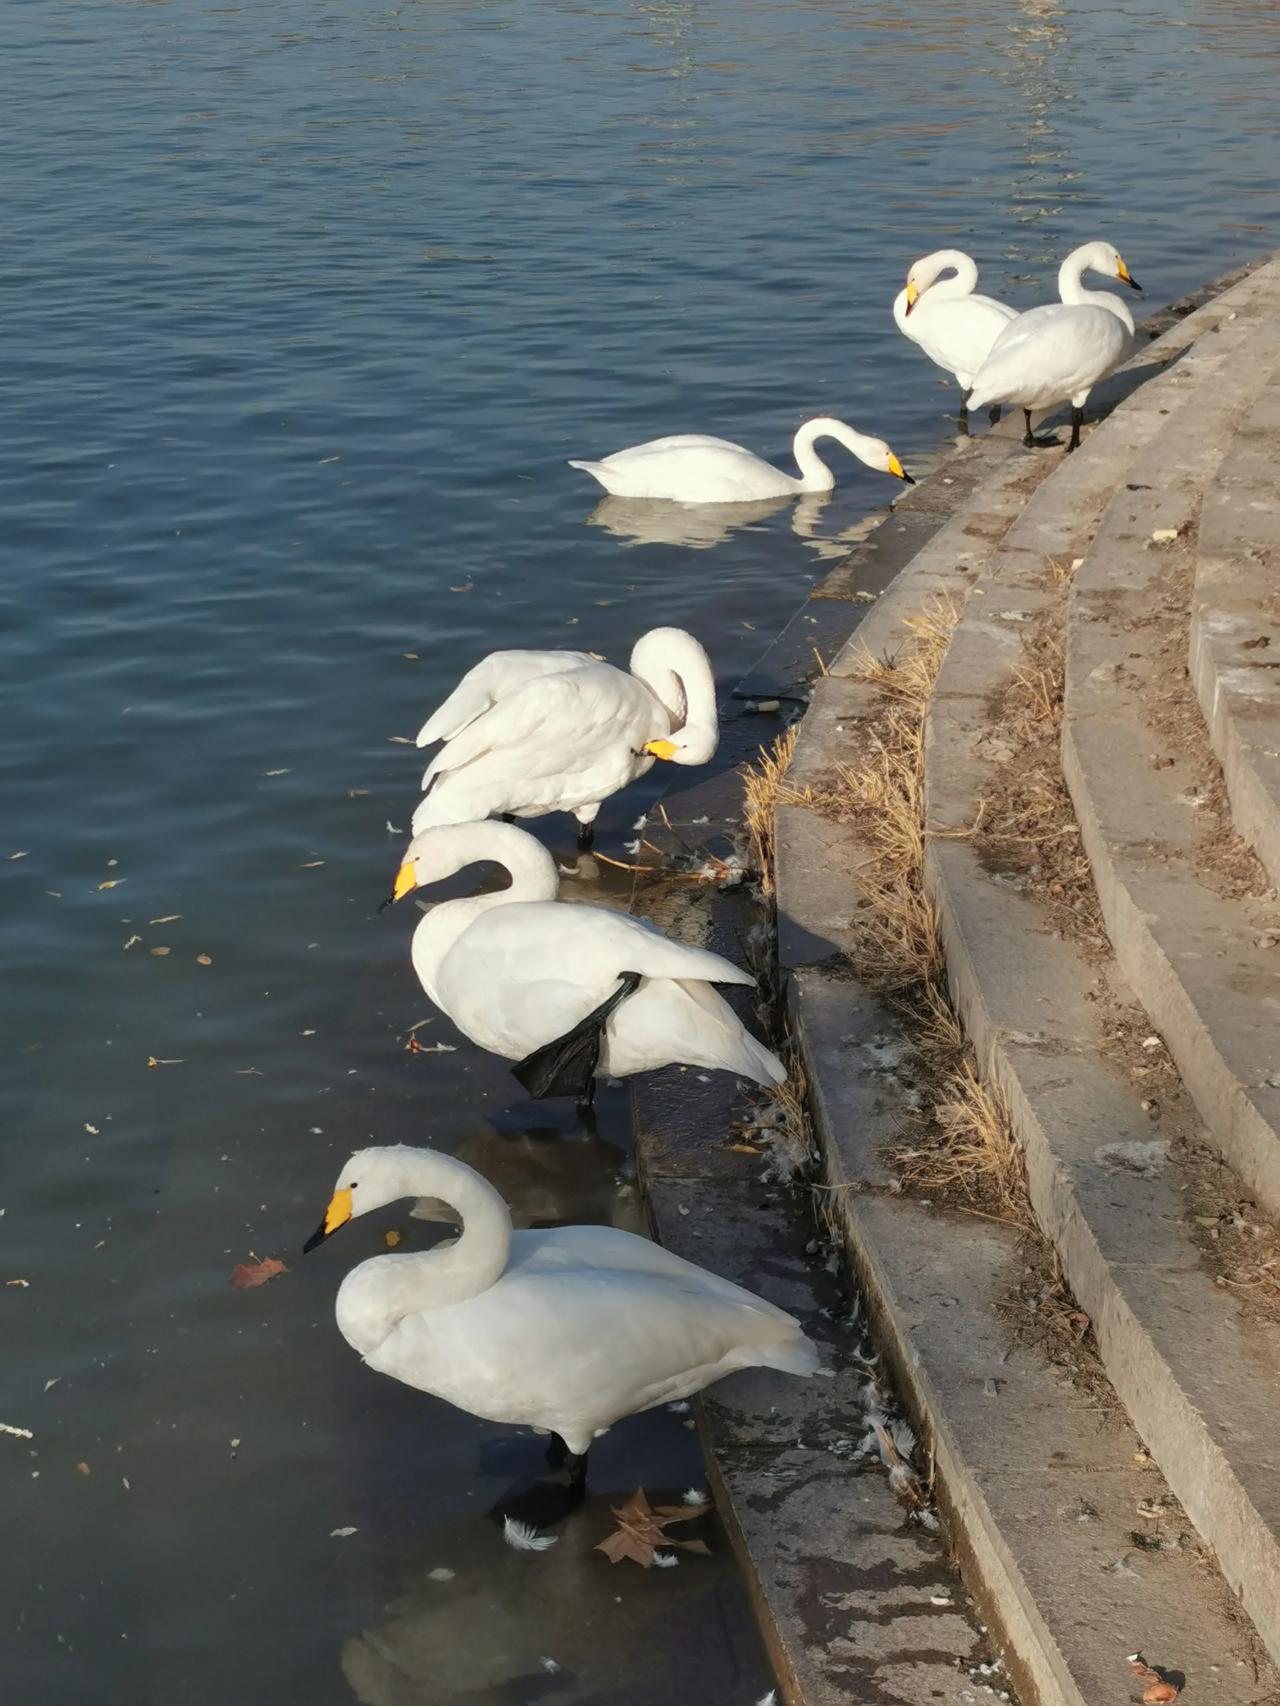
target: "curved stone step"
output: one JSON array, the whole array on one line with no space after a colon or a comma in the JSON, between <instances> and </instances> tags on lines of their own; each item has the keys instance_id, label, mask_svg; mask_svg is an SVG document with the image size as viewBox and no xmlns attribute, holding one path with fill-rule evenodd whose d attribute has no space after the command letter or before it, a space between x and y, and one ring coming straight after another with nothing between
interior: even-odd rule
<instances>
[{"instance_id":1,"label":"curved stone step","mask_svg":"<svg viewBox=\"0 0 1280 1706\"><path fill-rule=\"evenodd\" d=\"M1215 753L1221 763L1236 827L1258 854L1272 884L1280 888L1280 596L1280 497L1276 476L1280 465L1280 386L1273 380L1237 429L1230 452L1203 503L1191 614L1190 670Z\"/></svg>"},{"instance_id":2,"label":"curved stone step","mask_svg":"<svg viewBox=\"0 0 1280 1706\"><path fill-rule=\"evenodd\" d=\"M1276 921L1274 905L1244 894L1250 872L1230 843L1204 836L1217 773L1192 696L1181 679L1196 527L1203 493L1229 445L1232 429L1267 382L1269 361L1280 361L1280 279L1271 268L1270 285L1239 320L1196 349L1152 391L1200 379L1195 402L1166 425L1110 505L1071 586L1061 758L1117 961L1166 1042L1213 1139L1249 1189L1272 1212L1280 1212L1280 964L1266 932ZM1252 335L1269 311L1273 316L1270 338Z\"/></svg>"},{"instance_id":3,"label":"curved stone step","mask_svg":"<svg viewBox=\"0 0 1280 1706\"><path fill-rule=\"evenodd\" d=\"M1158 1479L1133 1430L1054 1377L1039 1355L1014 1350L998 1306L1023 1269L1017 1232L1008 1227L939 1211L891 1191L881 1153L898 1139L910 1092L885 1067L884 1037L893 1019L853 978L843 957L866 850L854 828L796 804L776 812L779 948L829 1181L832 1217L842 1228L897 1375L936 1451L940 1493L967 1579L1005 1642L1014 1677L1041 1706L1083 1706L1121 1697L1117 1666L1134 1647L1182 1668L1216 1700L1271 1701L1277 1674L1257 1653L1220 1576L1189 1557L1137 1549L1132 1536L1152 1492L1134 1484L1133 1471ZM1015 656L1028 618L1054 598L1055 574L1079 554L1124 469L1167 419L1144 387L1089 435L1076 457L1029 455L1003 466L1000 486L976 489L965 507L970 517L990 516L990 534L977 545L960 516L914 559L817 685L790 774L796 784L817 783L855 753L875 696L854 677L860 648L891 657L910 642L904 623L938 592L967 605L946 667L959 666L978 624L989 627L1001 673ZM972 924L976 941L1004 951L1006 1027L1048 1028L1067 986L1054 966L1042 988L1020 974L1030 943L1015 929L1010 893L999 890ZM1154 369L1240 310L1257 288L1249 278L1174 327L1144 355ZM1112 1178L1089 1147L1086 1191L1108 1216L1108 1257L1123 1248L1124 1213L1150 1213L1151 1203L1107 1201L1127 1180ZM1040 1090L1065 1106L1070 1132L1082 1146L1092 1127L1055 1078L1074 1075L1084 1055L1037 1053L1029 1042L1028 1062L1054 1069ZM1049 1162L1038 1195L1065 1201L1075 1244L1088 1249L1088 1223L1070 1208L1070 1168ZM1157 1263L1143 1279L1145 1242L1123 1277L1131 1315L1144 1283L1155 1292L1178 1265ZM983 576L996 553L1018 577L995 598ZM985 694L960 692L953 702L982 717ZM1161 1176L1161 1208L1172 1216L1179 1206L1170 1179ZM1198 1291L1182 1316L1184 1340L1193 1333ZM1135 1362L1133 1384L1150 1378L1151 1356ZM936 842L933 850L970 852L964 842ZM1099 1286L1100 1337L1109 1311ZM1018 461L1028 464L1027 486L1018 487ZM1137 1137L1151 1138L1144 1114Z\"/></svg>"},{"instance_id":4,"label":"curved stone step","mask_svg":"<svg viewBox=\"0 0 1280 1706\"><path fill-rule=\"evenodd\" d=\"M1280 1387L1280 1329L1246 1322L1203 1258L1187 1211L1184 1114L1162 1088L1161 1120L1111 1045L1107 1029L1109 985L1106 967L1061 937L1052 908L1033 884L987 866L967 833L1009 752L992 728L991 708L1022 661L1028 615L1065 605L1058 565L1072 561L1080 543L1080 521L1055 477L1041 488L964 612L935 685L926 730L927 880L938 911L952 990L986 1077L1002 1089L1023 1147L1032 1206L1093 1326L1108 1377L1188 1515L1208 1542L1273 1652L1280 1655L1280 1471L1274 1418ZM1071 495L1140 488L1168 433L1193 430L1203 418L1200 387L1215 383L1231 344L1148 389L1143 420L1118 435L1127 446L1143 430L1148 444L1126 470L1107 422L1085 442L1067 481Z\"/></svg>"}]
</instances>

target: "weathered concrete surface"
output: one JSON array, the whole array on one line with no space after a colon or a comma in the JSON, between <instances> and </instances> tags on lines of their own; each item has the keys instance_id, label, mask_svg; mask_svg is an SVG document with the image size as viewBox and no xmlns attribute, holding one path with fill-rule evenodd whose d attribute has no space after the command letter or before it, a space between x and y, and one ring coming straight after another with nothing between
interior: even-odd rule
<instances>
[{"instance_id":1,"label":"weathered concrete surface","mask_svg":"<svg viewBox=\"0 0 1280 1706\"><path fill-rule=\"evenodd\" d=\"M975 821L980 798L998 773L999 744L993 754L988 707L1021 660L1027 552L1002 553L963 616L935 686L928 717L925 763L928 883L938 909L952 990L986 1079L1002 1088L1023 1147L1029 1190L1039 1224L1056 1248L1071 1288L1092 1322L1108 1377L1170 1484L1265 1636L1280 1611L1280 1458L1273 1415L1280 1386L1280 1329L1243 1321L1237 1305L1202 1262L1187 1219L1183 1181L1170 1154L1185 1131L1174 1108L1154 1120L1127 1071L1108 1057L1100 1003L1108 993L1106 968L1086 961L1055 933L1052 915L1035 893L984 867L970 840L953 838ZM1023 533L1035 528L1045 555L1044 586L1053 586L1052 562L1075 554L1079 523L1062 509L1052 526L1034 513L1051 493L1047 485L1018 524ZM1117 484L1115 448L1100 428L1077 456L1076 485L1096 484L1104 467ZM1164 493L1131 492L1131 507L1152 500L1163 510ZM1115 1163L1125 1153L1151 1157L1142 1169ZM1169 406L1197 410L1194 390Z\"/></svg>"},{"instance_id":2,"label":"weathered concrete surface","mask_svg":"<svg viewBox=\"0 0 1280 1706\"><path fill-rule=\"evenodd\" d=\"M1010 1665L1030 1697L1076 1706L1124 1696L1113 1664L1137 1648L1199 1682L1211 1698L1272 1699L1277 1679L1256 1657L1220 1577L1178 1556L1133 1549L1133 1514L1142 1495L1127 1479L1148 1462L1128 1426L1099 1416L1079 1393L1063 1388L1040 1360L1013 1347L998 1308L1019 1272L1016 1238L1011 1229L978 1220L941 1218L925 1205L890 1194L883 1157L909 1097L894 1022L850 977L842 959L865 851L849 826L831 826L804 806L788 806L777 814L779 939L794 1033L801 1045L832 1192L831 1202L896 1374L936 1455L937 1483L967 1580L1004 1642ZM973 622L975 646L990 642L1006 660L1017 652L1017 628L1041 607L1044 569L1071 567L1128 466L1163 424L1160 407L1141 391L1090 435L1106 470L1079 456L1057 466L1027 510L1033 479L996 535L1011 580L992 604L967 605L956 662L962 662ZM848 648L815 694L819 716L802 730L792 780L816 788L856 751L869 696L846 677L857 670ZM889 656L909 640L902 622L938 590L962 604L970 586L965 564L925 551L863 623L855 643ZM1055 995L1024 975L995 1002L1010 1037L1043 1064L1054 1041L1070 1048ZM1220 301L1196 311L1136 360L1145 377L1176 358L1248 302L1258 286L1246 278ZM1096 1205L1090 1211L1118 1239L1126 1215L1155 1207L1127 1201L1090 1151ZM977 939L1007 944L1006 965L1021 971L1007 896L989 896L972 922ZM1145 1274L1140 1260L1124 1264L1129 1314L1147 1314L1157 1280L1179 1281L1177 1266L1158 1263ZM1185 1343L1194 1330L1199 1297L1193 1288L1178 1325ZM984 701L955 687L953 707L977 714ZM1166 1178L1161 1213L1177 1213ZM1077 1214L1086 1247L1094 1227ZM1071 1191L1090 1192L1064 1168Z\"/></svg>"},{"instance_id":3,"label":"weathered concrete surface","mask_svg":"<svg viewBox=\"0 0 1280 1706\"><path fill-rule=\"evenodd\" d=\"M1193 769L1185 729L1153 719L1151 685L1158 649L1188 614L1178 603L1177 572L1188 567L1202 493L1229 444L1232 428L1267 382L1270 360L1280 365L1280 340L1251 335L1264 320L1241 319L1181 365L1201 379L1194 406L1175 413L1135 468L1133 485L1116 493L1073 584L1069 616L1062 760L1112 943L1122 970L1161 1032L1214 1140L1248 1187L1273 1212L1280 1211L1280 969L1260 932L1276 920L1272 905L1224 895L1205 872ZM1274 267L1272 291L1261 301L1280 317L1280 267ZM1280 1605L1274 1637L1280 1652ZM1176 528L1177 538L1153 537Z\"/></svg>"},{"instance_id":4,"label":"weathered concrete surface","mask_svg":"<svg viewBox=\"0 0 1280 1706\"><path fill-rule=\"evenodd\" d=\"M1274 380L1237 426L1231 447L1203 500L1190 629L1190 671L1214 750L1222 766L1235 826L1255 850L1273 885L1280 888L1280 582L1280 489L1280 385Z\"/></svg>"}]
</instances>

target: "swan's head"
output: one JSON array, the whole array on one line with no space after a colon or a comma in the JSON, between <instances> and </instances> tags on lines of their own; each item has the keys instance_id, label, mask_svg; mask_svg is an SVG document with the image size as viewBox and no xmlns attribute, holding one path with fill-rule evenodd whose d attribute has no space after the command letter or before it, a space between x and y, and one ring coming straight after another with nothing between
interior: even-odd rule
<instances>
[{"instance_id":1,"label":"swan's head","mask_svg":"<svg viewBox=\"0 0 1280 1706\"><path fill-rule=\"evenodd\" d=\"M655 739L645 744L643 751L661 760L682 765L699 765L707 763L714 755L718 746L718 725L702 726L691 723L671 733L670 737Z\"/></svg>"},{"instance_id":2,"label":"swan's head","mask_svg":"<svg viewBox=\"0 0 1280 1706\"><path fill-rule=\"evenodd\" d=\"M1123 283L1140 292L1141 287L1133 276L1116 248L1106 241L1100 241L1087 246L1086 268Z\"/></svg>"},{"instance_id":3,"label":"swan's head","mask_svg":"<svg viewBox=\"0 0 1280 1706\"><path fill-rule=\"evenodd\" d=\"M861 442L854 453L865 465L877 471L888 474L908 484L915 483L896 455L884 441L860 435Z\"/></svg>"},{"instance_id":4,"label":"swan's head","mask_svg":"<svg viewBox=\"0 0 1280 1706\"><path fill-rule=\"evenodd\" d=\"M963 252L955 250L939 250L915 260L907 274L905 294L904 317L910 314L921 296L944 272L953 271L959 276L962 272L971 272L976 285L976 268L971 258Z\"/></svg>"},{"instance_id":5,"label":"swan's head","mask_svg":"<svg viewBox=\"0 0 1280 1706\"><path fill-rule=\"evenodd\" d=\"M416 1193L409 1178L413 1161L423 1153L404 1145L365 1148L355 1152L342 1168L321 1224L303 1246L304 1252L312 1250L353 1218Z\"/></svg>"}]
</instances>

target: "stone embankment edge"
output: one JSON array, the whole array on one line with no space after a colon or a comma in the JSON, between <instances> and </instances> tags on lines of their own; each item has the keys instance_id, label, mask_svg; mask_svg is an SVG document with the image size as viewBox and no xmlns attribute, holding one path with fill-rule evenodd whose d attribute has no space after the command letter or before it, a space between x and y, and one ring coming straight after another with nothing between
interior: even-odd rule
<instances>
[{"instance_id":1,"label":"stone embankment edge","mask_svg":"<svg viewBox=\"0 0 1280 1706\"><path fill-rule=\"evenodd\" d=\"M803 947L794 949L788 966L791 1018L809 1076L817 1130L824 1146L831 1183L847 1201L851 1254L875 1314L881 1340L920 1417L933 1435L941 1495L950 1515L953 1541L968 1565L966 1575L1005 1641L1015 1670L1041 1701L1081 1706L1084 1700L1003 1536L992 1519L977 1475L952 1436L951 1418L923 1368L916 1340L922 1324L884 1260L896 1241L867 1223L888 1200L859 1195L874 1167L868 1160L861 1177L849 1178L839 1150L840 1126L857 1107L859 1085L842 1081L831 1055L832 1042L847 1048L853 1017L873 1010L839 974L803 964ZM785 810L778 815L780 938L790 928L803 940L826 942L829 955L838 952L842 909L847 897L831 879L832 831L812 814ZM797 751L795 778L800 782L840 763L841 717L857 713L839 658L831 676L819 682ZM904 639L899 623L904 612L919 608L930 591L955 596L964 583L945 574L918 586L912 570L901 578L855 635L874 651ZM1155 360L1170 359L1199 333L1191 327L1180 337L1180 321L1206 307L1212 323L1214 297L1251 270L1246 268L1220 281L1168 316L1165 348L1155 351ZM993 1231L994 1248L981 1252L968 1273L980 1301L990 1301L992 1275L1011 1260L1008 1240ZM932 1225L917 1248L938 1248L938 1227ZM941 469L930 479L936 490L947 477ZM901 1223L902 1202L892 1206Z\"/></svg>"}]
</instances>

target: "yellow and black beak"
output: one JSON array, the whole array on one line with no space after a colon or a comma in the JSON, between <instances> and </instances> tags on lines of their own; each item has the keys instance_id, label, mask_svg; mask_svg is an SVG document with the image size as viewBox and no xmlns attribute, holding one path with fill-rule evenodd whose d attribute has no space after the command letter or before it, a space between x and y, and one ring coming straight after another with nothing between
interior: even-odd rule
<instances>
[{"instance_id":1,"label":"yellow and black beak","mask_svg":"<svg viewBox=\"0 0 1280 1706\"><path fill-rule=\"evenodd\" d=\"M348 1221L352 1216L352 1192L349 1187L335 1191L321 1223L316 1230L306 1241L302 1247L304 1253L310 1252Z\"/></svg>"},{"instance_id":2,"label":"yellow and black beak","mask_svg":"<svg viewBox=\"0 0 1280 1706\"><path fill-rule=\"evenodd\" d=\"M661 760L671 761L679 749L675 743L667 739L656 739L645 743L642 750Z\"/></svg>"},{"instance_id":3,"label":"yellow and black beak","mask_svg":"<svg viewBox=\"0 0 1280 1706\"><path fill-rule=\"evenodd\" d=\"M1142 288L1136 279L1132 276L1123 260L1117 257L1117 278L1135 290L1141 292Z\"/></svg>"},{"instance_id":4,"label":"yellow and black beak","mask_svg":"<svg viewBox=\"0 0 1280 1706\"><path fill-rule=\"evenodd\" d=\"M909 484L915 484L913 478L906 472L897 456L891 452L888 461L888 472L895 477Z\"/></svg>"},{"instance_id":5,"label":"yellow and black beak","mask_svg":"<svg viewBox=\"0 0 1280 1706\"><path fill-rule=\"evenodd\" d=\"M384 899L378 908L380 912L401 899L419 886L419 882L413 861L406 861L400 868L396 875L392 894Z\"/></svg>"},{"instance_id":6,"label":"yellow and black beak","mask_svg":"<svg viewBox=\"0 0 1280 1706\"><path fill-rule=\"evenodd\" d=\"M908 279L906 287L906 298L905 313L909 315L919 298L920 293L913 279Z\"/></svg>"}]
</instances>

